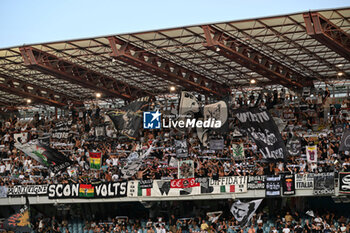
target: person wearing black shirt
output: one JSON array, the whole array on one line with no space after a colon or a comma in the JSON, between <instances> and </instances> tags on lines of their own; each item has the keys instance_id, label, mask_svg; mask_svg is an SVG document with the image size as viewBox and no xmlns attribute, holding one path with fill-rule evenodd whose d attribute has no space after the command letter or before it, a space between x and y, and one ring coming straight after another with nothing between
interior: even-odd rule
<instances>
[{"instance_id":1,"label":"person wearing black shirt","mask_svg":"<svg viewBox=\"0 0 350 233\"><path fill-rule=\"evenodd\" d=\"M306 220L305 223L304 228L304 232L309 233L313 232L312 231L312 227L308 220Z\"/></svg>"},{"instance_id":2,"label":"person wearing black shirt","mask_svg":"<svg viewBox=\"0 0 350 233\"><path fill-rule=\"evenodd\" d=\"M256 233L264 233L264 232L261 225L259 225L257 231L256 229Z\"/></svg>"}]
</instances>

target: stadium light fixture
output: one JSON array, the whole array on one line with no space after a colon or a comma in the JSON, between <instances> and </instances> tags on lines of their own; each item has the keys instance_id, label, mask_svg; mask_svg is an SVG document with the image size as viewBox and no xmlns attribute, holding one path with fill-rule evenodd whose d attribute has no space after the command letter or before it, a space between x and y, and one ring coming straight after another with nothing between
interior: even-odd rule
<instances>
[{"instance_id":1,"label":"stadium light fixture","mask_svg":"<svg viewBox=\"0 0 350 233\"><path fill-rule=\"evenodd\" d=\"M29 104L31 103L31 99L27 99L26 101L28 105Z\"/></svg>"},{"instance_id":2,"label":"stadium light fixture","mask_svg":"<svg viewBox=\"0 0 350 233\"><path fill-rule=\"evenodd\" d=\"M256 80L255 79L251 79L250 82L250 84L255 84L256 82Z\"/></svg>"},{"instance_id":3,"label":"stadium light fixture","mask_svg":"<svg viewBox=\"0 0 350 233\"><path fill-rule=\"evenodd\" d=\"M170 91L173 92L176 90L175 86L170 86Z\"/></svg>"},{"instance_id":4,"label":"stadium light fixture","mask_svg":"<svg viewBox=\"0 0 350 233\"><path fill-rule=\"evenodd\" d=\"M96 93L96 98L101 98L101 93Z\"/></svg>"},{"instance_id":5,"label":"stadium light fixture","mask_svg":"<svg viewBox=\"0 0 350 233\"><path fill-rule=\"evenodd\" d=\"M337 75L339 76L341 76L345 73L341 72L338 72Z\"/></svg>"}]
</instances>

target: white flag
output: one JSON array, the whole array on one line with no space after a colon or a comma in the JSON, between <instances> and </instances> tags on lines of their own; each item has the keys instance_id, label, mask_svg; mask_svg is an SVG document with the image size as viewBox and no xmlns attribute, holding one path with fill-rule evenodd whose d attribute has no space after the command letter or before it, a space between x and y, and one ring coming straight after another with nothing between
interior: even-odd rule
<instances>
[{"instance_id":1,"label":"white flag","mask_svg":"<svg viewBox=\"0 0 350 233\"><path fill-rule=\"evenodd\" d=\"M314 212L311 210L309 210L305 213L308 215L312 217L315 217Z\"/></svg>"},{"instance_id":2,"label":"white flag","mask_svg":"<svg viewBox=\"0 0 350 233\"><path fill-rule=\"evenodd\" d=\"M179 115L185 115L188 113L195 113L199 112L200 108L199 102L196 97L195 95L190 92L184 91L182 91L180 100L179 109Z\"/></svg>"},{"instance_id":3,"label":"white flag","mask_svg":"<svg viewBox=\"0 0 350 233\"><path fill-rule=\"evenodd\" d=\"M307 162L310 163L317 162L317 145L313 145L315 146L307 146L306 149Z\"/></svg>"},{"instance_id":4,"label":"white flag","mask_svg":"<svg viewBox=\"0 0 350 233\"><path fill-rule=\"evenodd\" d=\"M238 200L238 201L233 204L230 211L238 222L242 226L248 223L251 218L256 211L263 199L259 199L247 203L243 203Z\"/></svg>"}]
</instances>

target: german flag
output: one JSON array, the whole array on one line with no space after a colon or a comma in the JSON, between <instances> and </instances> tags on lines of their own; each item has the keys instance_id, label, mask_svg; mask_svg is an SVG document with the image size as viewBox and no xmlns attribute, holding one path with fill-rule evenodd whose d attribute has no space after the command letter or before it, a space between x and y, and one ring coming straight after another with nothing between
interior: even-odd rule
<instances>
[{"instance_id":1,"label":"german flag","mask_svg":"<svg viewBox=\"0 0 350 233\"><path fill-rule=\"evenodd\" d=\"M80 184L79 187L79 197L91 198L94 197L94 187L90 184Z\"/></svg>"}]
</instances>

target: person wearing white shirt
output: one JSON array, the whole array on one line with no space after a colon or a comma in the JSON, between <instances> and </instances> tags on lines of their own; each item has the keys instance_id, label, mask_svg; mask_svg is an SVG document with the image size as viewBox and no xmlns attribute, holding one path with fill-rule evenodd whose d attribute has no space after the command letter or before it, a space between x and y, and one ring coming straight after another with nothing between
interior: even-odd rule
<instances>
[{"instance_id":1,"label":"person wearing white shirt","mask_svg":"<svg viewBox=\"0 0 350 233\"><path fill-rule=\"evenodd\" d=\"M0 174L4 174L5 172L6 167L4 163L2 162L0 166Z\"/></svg>"},{"instance_id":2,"label":"person wearing white shirt","mask_svg":"<svg viewBox=\"0 0 350 233\"><path fill-rule=\"evenodd\" d=\"M319 226L322 225L322 217L321 219L318 215L314 220L314 221L318 227Z\"/></svg>"},{"instance_id":3,"label":"person wearing white shirt","mask_svg":"<svg viewBox=\"0 0 350 233\"><path fill-rule=\"evenodd\" d=\"M113 174L112 176L112 180L115 181L117 181L119 179L119 175L117 174Z\"/></svg>"},{"instance_id":4,"label":"person wearing white shirt","mask_svg":"<svg viewBox=\"0 0 350 233\"><path fill-rule=\"evenodd\" d=\"M291 232L289 228L287 226L286 224L282 231L284 233L290 233Z\"/></svg>"},{"instance_id":5,"label":"person wearing white shirt","mask_svg":"<svg viewBox=\"0 0 350 233\"><path fill-rule=\"evenodd\" d=\"M341 228L340 226L340 231L343 233L344 232L345 233L346 231L346 227L344 223L343 222Z\"/></svg>"},{"instance_id":6,"label":"person wearing white shirt","mask_svg":"<svg viewBox=\"0 0 350 233\"><path fill-rule=\"evenodd\" d=\"M114 166L118 166L118 158L114 157L113 159L112 157L112 165Z\"/></svg>"}]
</instances>

